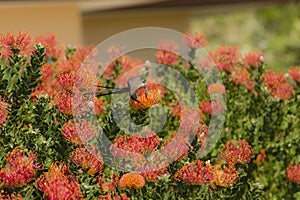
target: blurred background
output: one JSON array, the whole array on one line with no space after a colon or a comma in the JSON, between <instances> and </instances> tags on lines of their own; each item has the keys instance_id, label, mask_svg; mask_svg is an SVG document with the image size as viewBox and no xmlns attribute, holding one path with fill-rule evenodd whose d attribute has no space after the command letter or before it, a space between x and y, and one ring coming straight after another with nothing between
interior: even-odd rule
<instances>
[{"instance_id":1,"label":"blurred background","mask_svg":"<svg viewBox=\"0 0 300 200\"><path fill-rule=\"evenodd\" d=\"M291 66L300 65L300 5L298 1L280 0L165 0L96 0L42 1L38 0L6 1L0 0L0 16L1 20L0 33L12 32L16 33L20 30L25 30L34 36L45 33L55 33L61 42L68 45L87 44L92 44L96 45L107 38L122 31L139 27L150 26L170 28L182 32L189 31L193 32L200 31L206 33L209 43L206 50L212 50L221 45L237 45L242 52L250 50L258 50L264 52L268 65L277 70L284 71Z\"/></svg>"}]
</instances>

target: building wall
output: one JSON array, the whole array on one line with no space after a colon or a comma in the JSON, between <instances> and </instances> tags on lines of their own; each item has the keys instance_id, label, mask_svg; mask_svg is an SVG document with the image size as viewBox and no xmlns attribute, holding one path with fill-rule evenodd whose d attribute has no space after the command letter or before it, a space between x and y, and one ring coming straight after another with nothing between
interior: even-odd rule
<instances>
[{"instance_id":1,"label":"building wall","mask_svg":"<svg viewBox=\"0 0 300 200\"><path fill-rule=\"evenodd\" d=\"M146 12L142 10L140 11L124 11L106 12L88 16L83 16L82 26L83 25L84 44L97 44L115 34L134 28L151 26L152 27L161 27L168 28L182 32L184 32L187 30L189 23L189 16L187 12L175 10L169 11L154 11L152 12L148 10Z\"/></svg>"},{"instance_id":2,"label":"building wall","mask_svg":"<svg viewBox=\"0 0 300 200\"><path fill-rule=\"evenodd\" d=\"M34 36L34 35L46 33L52 33L56 34L60 41L65 44L70 44L74 45L83 43L82 35L81 18L81 14L78 6L71 4L49 4L27 5L17 6L19 5L8 5L0 5L0 33L5 33L9 31L16 33L20 30L25 30Z\"/></svg>"}]
</instances>

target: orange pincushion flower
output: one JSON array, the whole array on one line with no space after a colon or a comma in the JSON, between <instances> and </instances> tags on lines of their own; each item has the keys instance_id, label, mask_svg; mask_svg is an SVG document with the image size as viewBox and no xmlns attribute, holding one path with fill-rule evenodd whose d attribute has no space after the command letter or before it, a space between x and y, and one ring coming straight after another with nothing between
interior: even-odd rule
<instances>
[{"instance_id":1,"label":"orange pincushion flower","mask_svg":"<svg viewBox=\"0 0 300 200\"><path fill-rule=\"evenodd\" d=\"M229 165L229 167L225 167L224 165L224 169L218 164L213 167L213 186L215 183L215 185L223 187L227 187L233 184L237 181L238 178L238 174L234 166L233 165Z\"/></svg>"},{"instance_id":2,"label":"orange pincushion flower","mask_svg":"<svg viewBox=\"0 0 300 200\"><path fill-rule=\"evenodd\" d=\"M212 165L206 164L200 160L196 160L196 161L184 165L174 176L175 180L179 180L183 181L192 185L201 185L210 184L213 180L213 170L211 166Z\"/></svg>"},{"instance_id":3,"label":"orange pincushion flower","mask_svg":"<svg viewBox=\"0 0 300 200\"><path fill-rule=\"evenodd\" d=\"M286 169L286 175L287 179L291 181L292 182L299 184L300 184L300 163L299 163L292 165L291 163Z\"/></svg>"},{"instance_id":4,"label":"orange pincushion flower","mask_svg":"<svg viewBox=\"0 0 300 200\"><path fill-rule=\"evenodd\" d=\"M130 189L134 188L135 189L139 189L143 187L144 187L145 183L145 179L140 175L136 173L127 173L122 176L119 181L119 186L122 190L127 188Z\"/></svg>"},{"instance_id":5,"label":"orange pincushion flower","mask_svg":"<svg viewBox=\"0 0 300 200\"><path fill-rule=\"evenodd\" d=\"M139 102L132 100L130 102L131 107L134 109L147 109L152 107L160 102L162 98L162 94L160 89L158 88L151 88L147 86L148 94L146 94L146 90L145 88L141 88L136 92L137 96L137 99Z\"/></svg>"},{"instance_id":6,"label":"orange pincushion flower","mask_svg":"<svg viewBox=\"0 0 300 200\"><path fill-rule=\"evenodd\" d=\"M75 122L74 120L70 120L62 126L62 134L64 138L70 142L76 145L79 145L89 141L90 140L97 134L97 130L94 126L84 119L79 119Z\"/></svg>"},{"instance_id":7,"label":"orange pincushion flower","mask_svg":"<svg viewBox=\"0 0 300 200\"><path fill-rule=\"evenodd\" d=\"M79 183L76 178L72 175L69 174L69 166L64 164L64 163L57 162L51 164L48 171L39 177L36 181L39 189L44 192L46 197L51 200L55 200L76 199L80 199L83 195L80 189L80 187Z\"/></svg>"},{"instance_id":8,"label":"orange pincushion flower","mask_svg":"<svg viewBox=\"0 0 300 200\"><path fill-rule=\"evenodd\" d=\"M300 83L300 66L292 66L294 67L290 67L288 71L290 77L295 81L299 83Z\"/></svg>"},{"instance_id":9,"label":"orange pincushion flower","mask_svg":"<svg viewBox=\"0 0 300 200\"><path fill-rule=\"evenodd\" d=\"M207 93L209 94L213 94L217 93L224 94L226 93L226 90L224 85L219 83L216 83L209 85L207 89Z\"/></svg>"},{"instance_id":10,"label":"orange pincushion flower","mask_svg":"<svg viewBox=\"0 0 300 200\"><path fill-rule=\"evenodd\" d=\"M234 164L237 163L244 164L249 162L250 161L253 154L253 152L252 148L246 140L229 140L222 149L220 153L220 158L224 160L226 163L230 163Z\"/></svg>"},{"instance_id":11,"label":"orange pincushion flower","mask_svg":"<svg viewBox=\"0 0 300 200\"><path fill-rule=\"evenodd\" d=\"M1 126L6 122L8 115L8 105L1 97L0 95L0 126Z\"/></svg>"},{"instance_id":12,"label":"orange pincushion flower","mask_svg":"<svg viewBox=\"0 0 300 200\"><path fill-rule=\"evenodd\" d=\"M36 162L38 155L31 152L29 155L26 155L25 151L21 150L17 147L15 148L14 148L12 152L9 152L6 156L6 160L7 164L0 170L0 178L2 183L7 187L20 187L26 184L32 180L33 180L36 174L37 170L41 169L40 165Z\"/></svg>"},{"instance_id":13,"label":"orange pincushion flower","mask_svg":"<svg viewBox=\"0 0 300 200\"><path fill-rule=\"evenodd\" d=\"M183 37L182 42L184 45L189 47L195 49L199 48L204 47L206 46L208 42L204 33L202 32L196 32L193 37L193 35L191 33L187 32Z\"/></svg>"},{"instance_id":14,"label":"orange pincushion flower","mask_svg":"<svg viewBox=\"0 0 300 200\"><path fill-rule=\"evenodd\" d=\"M72 161L73 162L78 165L85 169L88 169L88 174L94 174L100 171L104 166L104 164L103 159L101 154L97 149L96 147L91 148L93 149L88 149L84 147L77 147L75 151L71 152L69 156Z\"/></svg>"}]
</instances>

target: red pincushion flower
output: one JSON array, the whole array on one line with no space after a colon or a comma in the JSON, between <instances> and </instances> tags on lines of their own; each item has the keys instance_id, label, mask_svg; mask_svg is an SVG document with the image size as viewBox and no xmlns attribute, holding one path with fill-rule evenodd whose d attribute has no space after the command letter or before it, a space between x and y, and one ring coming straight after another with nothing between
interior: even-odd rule
<instances>
[{"instance_id":1,"label":"red pincushion flower","mask_svg":"<svg viewBox=\"0 0 300 200\"><path fill-rule=\"evenodd\" d=\"M80 187L79 183L76 178L72 175L69 174L69 166L62 163L57 162L51 164L48 171L39 177L36 181L37 185L40 190L44 192L46 197L51 200L55 200L76 199L80 199L83 195L80 189Z\"/></svg>"},{"instance_id":2,"label":"red pincushion flower","mask_svg":"<svg viewBox=\"0 0 300 200\"><path fill-rule=\"evenodd\" d=\"M299 83L300 83L300 66L293 66L295 67L290 67L288 71L290 77L295 81Z\"/></svg>"},{"instance_id":3,"label":"red pincushion flower","mask_svg":"<svg viewBox=\"0 0 300 200\"><path fill-rule=\"evenodd\" d=\"M134 134L135 135L128 136L124 136L116 137L113 144L115 147L123 149L123 150L138 153L144 153L154 151L158 146L160 142L160 138L152 131L151 130L147 130L147 131ZM115 155L118 152L114 152Z\"/></svg>"},{"instance_id":4,"label":"red pincushion flower","mask_svg":"<svg viewBox=\"0 0 300 200\"><path fill-rule=\"evenodd\" d=\"M271 95L276 97L282 100L284 100L288 99L292 97L294 93L294 89L293 88L290 84L286 82L287 83L281 83L275 86L272 90L272 91Z\"/></svg>"},{"instance_id":5,"label":"red pincushion flower","mask_svg":"<svg viewBox=\"0 0 300 200\"><path fill-rule=\"evenodd\" d=\"M191 163L187 164L185 164L174 176L175 180L180 180L192 185L201 185L210 184L214 179L213 174L213 170L211 166L206 164L202 161L201 160L197 160Z\"/></svg>"},{"instance_id":6,"label":"red pincushion flower","mask_svg":"<svg viewBox=\"0 0 300 200\"><path fill-rule=\"evenodd\" d=\"M1 97L0 95L0 126L1 126L6 122L8 115L8 105Z\"/></svg>"},{"instance_id":7,"label":"red pincushion flower","mask_svg":"<svg viewBox=\"0 0 300 200\"><path fill-rule=\"evenodd\" d=\"M134 188L135 189L139 189L143 187L144 187L145 183L145 179L140 175L136 173L127 173L122 176L119 181L119 186L122 190L127 188L130 189Z\"/></svg>"},{"instance_id":8,"label":"red pincushion flower","mask_svg":"<svg viewBox=\"0 0 300 200\"><path fill-rule=\"evenodd\" d=\"M271 93L271 95L280 99L283 100L287 99L293 96L294 92L294 90L292 86L288 83L287 84L286 78L283 73L277 73L271 70L267 70L263 76L263 80L267 88Z\"/></svg>"},{"instance_id":9,"label":"red pincushion flower","mask_svg":"<svg viewBox=\"0 0 300 200\"><path fill-rule=\"evenodd\" d=\"M178 49L178 45L173 41L161 41L158 46L158 50L155 55L155 58L158 63L166 65L172 65L176 64L179 60L179 56L176 52Z\"/></svg>"},{"instance_id":10,"label":"red pincushion flower","mask_svg":"<svg viewBox=\"0 0 300 200\"><path fill-rule=\"evenodd\" d=\"M206 100L205 100L200 103L200 107L203 112L207 114L213 115L217 115L223 112L223 110L224 112L226 107L224 103L224 102L219 99L217 99L212 101Z\"/></svg>"},{"instance_id":11,"label":"red pincushion flower","mask_svg":"<svg viewBox=\"0 0 300 200\"><path fill-rule=\"evenodd\" d=\"M56 79L56 80L63 89L66 90L70 92L72 92L76 78L75 73L75 71L63 71L58 73L57 72Z\"/></svg>"},{"instance_id":12,"label":"red pincushion flower","mask_svg":"<svg viewBox=\"0 0 300 200\"><path fill-rule=\"evenodd\" d=\"M273 90L271 89L281 83L286 82L286 79L283 73L279 73L272 71L274 70L268 69L270 70L265 70L267 71L263 74L262 79L266 86L268 90Z\"/></svg>"},{"instance_id":13,"label":"red pincushion flower","mask_svg":"<svg viewBox=\"0 0 300 200\"><path fill-rule=\"evenodd\" d=\"M193 35L190 33L188 32L183 36L182 43L185 45L193 49L201 48L206 46L208 42L204 33L202 32L196 32L193 37Z\"/></svg>"},{"instance_id":14,"label":"red pincushion flower","mask_svg":"<svg viewBox=\"0 0 300 200\"><path fill-rule=\"evenodd\" d=\"M236 46L221 46L214 52L209 52L209 54L212 59L215 63L218 69L220 70L224 70L229 72L233 69L240 64L241 54Z\"/></svg>"},{"instance_id":15,"label":"red pincushion flower","mask_svg":"<svg viewBox=\"0 0 300 200\"><path fill-rule=\"evenodd\" d=\"M85 169L88 169L87 173L90 174L94 174L100 171L104 166L104 164L103 159L101 154L97 148L95 147L91 148L93 149L88 149L84 147L77 147L75 151L71 152L69 156L71 160L71 161Z\"/></svg>"},{"instance_id":16,"label":"red pincushion flower","mask_svg":"<svg viewBox=\"0 0 300 200\"><path fill-rule=\"evenodd\" d=\"M161 167L160 165L164 164L162 163L157 164L153 163L142 163L144 164L140 164L135 167L135 171L139 174L144 177L146 181L151 182L156 182L158 181L160 176L168 175L169 173L166 167Z\"/></svg>"},{"instance_id":17,"label":"red pincushion flower","mask_svg":"<svg viewBox=\"0 0 300 200\"><path fill-rule=\"evenodd\" d=\"M222 159L227 163L229 164L230 163L234 164L238 163L243 164L247 163L250 161L253 154L253 150L252 148L246 140L229 140L222 149L219 156Z\"/></svg>"},{"instance_id":18,"label":"red pincushion flower","mask_svg":"<svg viewBox=\"0 0 300 200\"><path fill-rule=\"evenodd\" d=\"M247 69L239 67L240 68L235 68L232 72L231 74L232 82L237 85L245 84L250 80L250 76L248 71L247 70Z\"/></svg>"},{"instance_id":19,"label":"red pincushion flower","mask_svg":"<svg viewBox=\"0 0 300 200\"><path fill-rule=\"evenodd\" d=\"M101 189L105 192L111 192L116 190L117 189L118 181L119 183L119 178L117 173L112 174L111 176L105 175L102 171L97 178L97 180L99 184Z\"/></svg>"},{"instance_id":20,"label":"red pincushion flower","mask_svg":"<svg viewBox=\"0 0 300 200\"><path fill-rule=\"evenodd\" d=\"M49 57L55 58L57 59L63 57L64 53L64 47L58 45L58 41L57 37L53 34L52 34L48 33L50 34L45 34L36 36L34 41L36 44L40 43L44 46L46 47L46 56Z\"/></svg>"},{"instance_id":21,"label":"red pincushion flower","mask_svg":"<svg viewBox=\"0 0 300 200\"><path fill-rule=\"evenodd\" d=\"M217 93L224 94L226 93L226 90L224 85L219 83L216 83L209 85L207 89L207 93L209 94L213 94Z\"/></svg>"},{"instance_id":22,"label":"red pincushion flower","mask_svg":"<svg viewBox=\"0 0 300 200\"><path fill-rule=\"evenodd\" d=\"M75 121L74 120L70 120L62 126L62 133L63 137L67 139L70 142L76 145L80 145L92 139L98 133L96 128L94 126L84 119L79 119Z\"/></svg>"},{"instance_id":23,"label":"red pincushion flower","mask_svg":"<svg viewBox=\"0 0 300 200\"><path fill-rule=\"evenodd\" d=\"M26 184L32 180L33 180L36 174L37 170L41 170L41 166L36 162L38 155L31 152L30 153L29 155L26 155L25 151L21 150L17 147L15 148L14 148L12 152L9 152L6 156L6 164L0 171L0 178L2 183L7 187L20 187Z\"/></svg>"},{"instance_id":24,"label":"red pincushion flower","mask_svg":"<svg viewBox=\"0 0 300 200\"><path fill-rule=\"evenodd\" d=\"M19 31L18 35L15 35L11 33L3 34L1 35L0 40L0 46L2 46L3 47L2 52L4 49L5 55L3 56L8 57L12 52L14 53L18 53L25 54L29 55L29 54L33 49L34 48L30 47L31 42L31 38L30 35L23 31Z\"/></svg>"},{"instance_id":25,"label":"red pincushion flower","mask_svg":"<svg viewBox=\"0 0 300 200\"><path fill-rule=\"evenodd\" d=\"M90 108L88 105L88 101L78 92L72 93L65 90L61 90L63 91L58 92L55 97L54 100L59 111L65 114L70 115L80 115L84 114L90 110Z\"/></svg>"},{"instance_id":26,"label":"red pincushion flower","mask_svg":"<svg viewBox=\"0 0 300 200\"><path fill-rule=\"evenodd\" d=\"M291 181L292 182L299 184L300 184L300 163L299 163L292 165L291 163L286 169L286 175L287 179Z\"/></svg>"},{"instance_id":27,"label":"red pincushion flower","mask_svg":"<svg viewBox=\"0 0 300 200\"><path fill-rule=\"evenodd\" d=\"M263 53L261 52L247 52L244 57L244 61L246 65L246 68L250 68L251 67L255 68L259 66L263 61Z\"/></svg>"}]
</instances>

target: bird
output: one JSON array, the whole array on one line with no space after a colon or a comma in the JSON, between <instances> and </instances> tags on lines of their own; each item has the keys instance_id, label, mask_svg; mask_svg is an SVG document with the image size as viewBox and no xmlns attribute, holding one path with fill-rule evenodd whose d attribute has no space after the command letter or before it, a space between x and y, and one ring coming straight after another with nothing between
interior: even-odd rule
<instances>
[{"instance_id":1,"label":"bird","mask_svg":"<svg viewBox=\"0 0 300 200\"><path fill-rule=\"evenodd\" d=\"M99 87L107 89L112 89L111 91L107 91L107 92L100 91L96 92L96 95L97 97L104 96L112 94L120 94L128 92L129 96L132 100L137 102L140 104L142 104L138 99L136 92L141 88L145 88L145 94L147 97L148 93L146 79L142 76L133 76L135 77L131 77L127 82L128 87L122 88L117 88L105 86L96 86Z\"/></svg>"}]
</instances>

